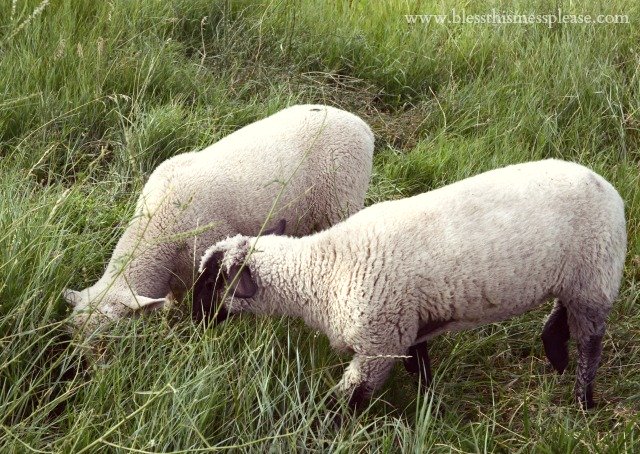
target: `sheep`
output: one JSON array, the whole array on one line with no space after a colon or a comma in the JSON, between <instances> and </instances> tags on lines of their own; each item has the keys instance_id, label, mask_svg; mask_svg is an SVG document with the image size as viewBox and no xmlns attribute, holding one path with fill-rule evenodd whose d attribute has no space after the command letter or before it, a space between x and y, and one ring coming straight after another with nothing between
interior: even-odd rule
<instances>
[{"instance_id":1,"label":"sheep","mask_svg":"<svg viewBox=\"0 0 640 454\"><path fill-rule=\"evenodd\" d=\"M199 259L208 245L236 233L257 235L269 218L276 216L286 219L290 236L306 235L326 228L362 208L371 172L374 137L368 125L358 116L336 108L322 105L296 105L242 128L201 151L180 154L162 163L150 176L138 201L135 215L119 240L103 275L95 284L81 291L64 290L64 298L73 305L72 326L87 334L106 327L111 322L134 313L168 307L175 301L180 301L193 284Z\"/></svg>"},{"instance_id":2,"label":"sheep","mask_svg":"<svg viewBox=\"0 0 640 454\"><path fill-rule=\"evenodd\" d=\"M582 408L594 407L593 386L601 355L605 321L620 287L626 250L626 233L623 201L611 184L594 172L578 164L557 160L545 160L514 165L490 171L414 197L374 204L325 231L301 238L271 235L257 238L237 234L209 247L200 262L200 276L194 289L194 306L204 306L218 323L228 315L243 312L300 317L311 327L325 333L334 349L354 354L337 387L348 398L349 405L357 407L384 383L395 361L408 354L406 368L421 373L424 380L432 380L426 342L441 333L458 331L512 318L553 299L558 298L541 334L545 352L552 366L561 374L567 366L569 335L576 339L578 354L575 396Z\"/></svg>"}]
</instances>

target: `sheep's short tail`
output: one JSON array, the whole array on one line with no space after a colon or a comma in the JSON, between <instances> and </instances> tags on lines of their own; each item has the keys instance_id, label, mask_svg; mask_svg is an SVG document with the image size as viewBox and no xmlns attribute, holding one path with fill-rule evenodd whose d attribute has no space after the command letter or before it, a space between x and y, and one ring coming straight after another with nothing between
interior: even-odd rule
<instances>
[{"instance_id":1,"label":"sheep's short tail","mask_svg":"<svg viewBox=\"0 0 640 454\"><path fill-rule=\"evenodd\" d=\"M545 353L551 364L558 373L562 374L566 368L569 360L568 349L568 343L570 336L567 314L567 309L558 301L553 310L549 316L543 329L541 337L543 342Z\"/></svg>"}]
</instances>

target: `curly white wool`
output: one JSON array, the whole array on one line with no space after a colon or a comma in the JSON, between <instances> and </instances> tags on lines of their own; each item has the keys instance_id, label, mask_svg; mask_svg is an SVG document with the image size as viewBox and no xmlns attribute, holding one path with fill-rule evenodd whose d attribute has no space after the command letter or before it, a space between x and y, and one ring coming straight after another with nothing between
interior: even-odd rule
<instances>
[{"instance_id":1,"label":"curly white wool","mask_svg":"<svg viewBox=\"0 0 640 454\"><path fill-rule=\"evenodd\" d=\"M576 395L583 404L590 405L593 382L600 357L605 320L619 289L626 250L626 235L623 202L615 189L603 178L581 165L557 160L545 160L500 168L415 197L372 205L324 232L302 238L270 236L251 238L239 235L220 242L208 249L201 262L201 272L218 267L228 273L235 264L232 257L246 257L245 270L255 284L256 294L247 298L228 298L224 306L228 312L248 311L261 314L281 314L303 318L308 325L325 332L334 348L355 353L340 385L345 392L366 397L384 382L397 356L405 355L409 348L445 331L457 331L517 316L555 297L559 299L543 336L550 361L561 373L566 365L566 341L570 334L576 339L579 353ZM218 264L213 263L215 253L224 254Z\"/></svg>"},{"instance_id":2,"label":"curly white wool","mask_svg":"<svg viewBox=\"0 0 640 454\"><path fill-rule=\"evenodd\" d=\"M74 307L74 324L89 332L102 324L129 314L141 308L155 309L166 305L169 295L179 299L193 285L195 270L205 247L229 235L239 233L256 235L269 219L286 219L290 235L304 235L324 229L362 208L371 172L374 137L368 125L360 118L343 110L323 105L299 105L288 108L239 130L201 151L182 154L165 161L152 173L139 198L135 216L119 241L104 274L96 284L81 291L65 290L64 296Z\"/></svg>"}]
</instances>

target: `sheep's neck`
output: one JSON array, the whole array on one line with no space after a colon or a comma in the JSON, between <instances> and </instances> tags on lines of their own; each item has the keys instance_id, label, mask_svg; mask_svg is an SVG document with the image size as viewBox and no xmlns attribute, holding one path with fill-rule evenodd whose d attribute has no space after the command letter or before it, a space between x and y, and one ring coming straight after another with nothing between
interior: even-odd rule
<instances>
[{"instance_id":1,"label":"sheep's neck","mask_svg":"<svg viewBox=\"0 0 640 454\"><path fill-rule=\"evenodd\" d=\"M255 264L261 277L262 292L264 296L255 312L301 318L310 326L317 329L326 330L328 323L328 314L326 289L330 288L321 282L327 275L323 271L323 263L318 261L314 254L315 248L305 242L293 239L294 243L283 242L275 247L254 256Z\"/></svg>"},{"instance_id":2,"label":"sheep's neck","mask_svg":"<svg viewBox=\"0 0 640 454\"><path fill-rule=\"evenodd\" d=\"M115 286L128 289L138 295L154 298L165 297L170 291L169 285L172 273L170 266L174 258L166 255L176 248L168 247L168 243L159 241L151 243L144 241L144 234L140 231L146 227L140 223L132 223L127 229L118 242L110 260L103 278Z\"/></svg>"}]
</instances>

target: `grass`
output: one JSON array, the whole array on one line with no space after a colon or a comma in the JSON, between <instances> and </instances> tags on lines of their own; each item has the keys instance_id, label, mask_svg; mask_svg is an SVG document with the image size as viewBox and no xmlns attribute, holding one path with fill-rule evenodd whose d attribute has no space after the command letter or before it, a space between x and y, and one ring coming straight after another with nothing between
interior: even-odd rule
<instances>
[{"instance_id":1,"label":"grass","mask_svg":"<svg viewBox=\"0 0 640 454\"><path fill-rule=\"evenodd\" d=\"M486 0L473 3L414 1L317 3L310 0L255 1L163 0L93 2L86 0L13 0L0 3L0 452L134 452L277 451L608 452L633 451L640 440L640 156L640 6L635 2L622 0L582 7L566 1L520 0L511 5ZM110 362L88 366L82 362L83 346L69 338L64 324L68 311L59 294L64 287L82 288L98 279L147 176L159 162L178 153L200 148L252 121L296 102L325 102L357 113L371 124L377 137L374 175L367 203L415 194L509 163L552 157L580 162L600 172L618 188L627 205L629 251L622 291L610 319L597 386L598 409L585 414L571 402L572 374L554 375L545 360L539 335L548 306L518 319L436 339L431 348L437 380L433 395L419 396L415 382L399 368L369 408L337 429L324 418L324 401L349 358L332 353L325 338L291 320L245 319L205 331L191 324L187 308L121 323L104 339ZM465 9L468 14L490 12L492 8L539 13L553 12L558 6L566 13L628 13L631 25L407 25L404 15Z\"/></svg>"}]
</instances>

